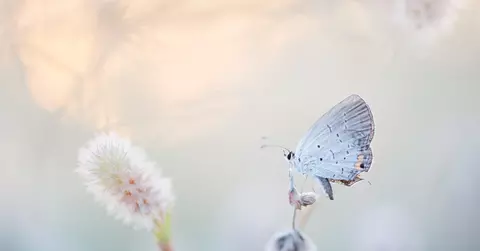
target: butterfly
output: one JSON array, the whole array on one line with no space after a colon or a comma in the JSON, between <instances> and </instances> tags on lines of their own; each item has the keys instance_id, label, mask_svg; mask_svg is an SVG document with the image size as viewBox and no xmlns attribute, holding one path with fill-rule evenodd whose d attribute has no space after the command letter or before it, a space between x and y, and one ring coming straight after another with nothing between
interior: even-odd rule
<instances>
[{"instance_id":1,"label":"butterfly","mask_svg":"<svg viewBox=\"0 0 480 251\"><path fill-rule=\"evenodd\" d=\"M332 187L331 183L338 183L346 186L350 186L362 180L359 175L364 172L368 172L372 164L373 155L370 145L374 135L375 127L372 113L369 107L366 103L360 96L353 94L343 100L332 108L314 123L297 145L296 150L291 151L284 147L284 156L291 167L302 174L316 178L319 182L328 196L330 200L334 200Z\"/></svg>"}]
</instances>

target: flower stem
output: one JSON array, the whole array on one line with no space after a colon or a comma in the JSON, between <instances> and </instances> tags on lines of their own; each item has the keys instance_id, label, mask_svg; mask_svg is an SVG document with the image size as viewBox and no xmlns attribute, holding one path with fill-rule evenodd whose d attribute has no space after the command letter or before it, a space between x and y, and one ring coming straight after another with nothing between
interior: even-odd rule
<instances>
[{"instance_id":1,"label":"flower stem","mask_svg":"<svg viewBox=\"0 0 480 251\"><path fill-rule=\"evenodd\" d=\"M297 209L295 206L294 209L292 220L292 229L296 229L296 223L295 225L296 219Z\"/></svg>"},{"instance_id":2,"label":"flower stem","mask_svg":"<svg viewBox=\"0 0 480 251\"><path fill-rule=\"evenodd\" d=\"M158 243L159 251L172 251L174 250L170 242L166 243Z\"/></svg>"},{"instance_id":3,"label":"flower stem","mask_svg":"<svg viewBox=\"0 0 480 251\"><path fill-rule=\"evenodd\" d=\"M155 228L153 231L153 233L156 239L160 251L173 251L173 248L171 242L171 215L169 211L168 213L166 213L164 218L160 221L156 220L155 223Z\"/></svg>"}]
</instances>

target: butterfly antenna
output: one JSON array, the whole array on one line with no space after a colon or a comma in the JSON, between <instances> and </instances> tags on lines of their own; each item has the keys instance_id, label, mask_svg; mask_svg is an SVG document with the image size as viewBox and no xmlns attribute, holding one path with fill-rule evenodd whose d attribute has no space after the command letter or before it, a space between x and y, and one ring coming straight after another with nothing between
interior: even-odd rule
<instances>
[{"instance_id":1,"label":"butterfly antenna","mask_svg":"<svg viewBox=\"0 0 480 251\"><path fill-rule=\"evenodd\" d=\"M289 149L283 146L277 145L267 145L265 144L260 147L260 148L264 149L263 148L271 147L275 147L280 148L289 152L291 152Z\"/></svg>"}]
</instances>

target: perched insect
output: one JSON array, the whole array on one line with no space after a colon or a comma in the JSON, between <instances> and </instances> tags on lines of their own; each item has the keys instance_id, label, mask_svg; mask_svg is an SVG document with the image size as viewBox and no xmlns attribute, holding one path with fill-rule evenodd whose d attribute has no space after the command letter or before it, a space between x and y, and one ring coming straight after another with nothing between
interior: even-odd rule
<instances>
[{"instance_id":1,"label":"perched insect","mask_svg":"<svg viewBox=\"0 0 480 251\"><path fill-rule=\"evenodd\" d=\"M334 200L331 182L342 184L346 186L350 186L363 179L358 176L363 172L368 172L372 164L373 155L370 145L373 138L375 129L372 112L364 100L359 95L351 95L332 108L319 119L314 124L300 141L297 146L295 152L279 146L284 149L284 155L291 167L302 174L314 177L319 181L329 198Z\"/></svg>"}]
</instances>

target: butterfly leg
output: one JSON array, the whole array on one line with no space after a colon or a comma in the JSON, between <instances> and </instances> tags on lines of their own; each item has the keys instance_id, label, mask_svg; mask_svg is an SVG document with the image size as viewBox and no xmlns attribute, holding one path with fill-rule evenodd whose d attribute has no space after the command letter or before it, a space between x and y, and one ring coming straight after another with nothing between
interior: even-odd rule
<instances>
[{"instance_id":1,"label":"butterfly leg","mask_svg":"<svg viewBox=\"0 0 480 251\"><path fill-rule=\"evenodd\" d=\"M324 189L325 192L328 196L330 200L334 200L333 194L333 190L331 185L328 179L326 178L316 176L316 177Z\"/></svg>"}]
</instances>

